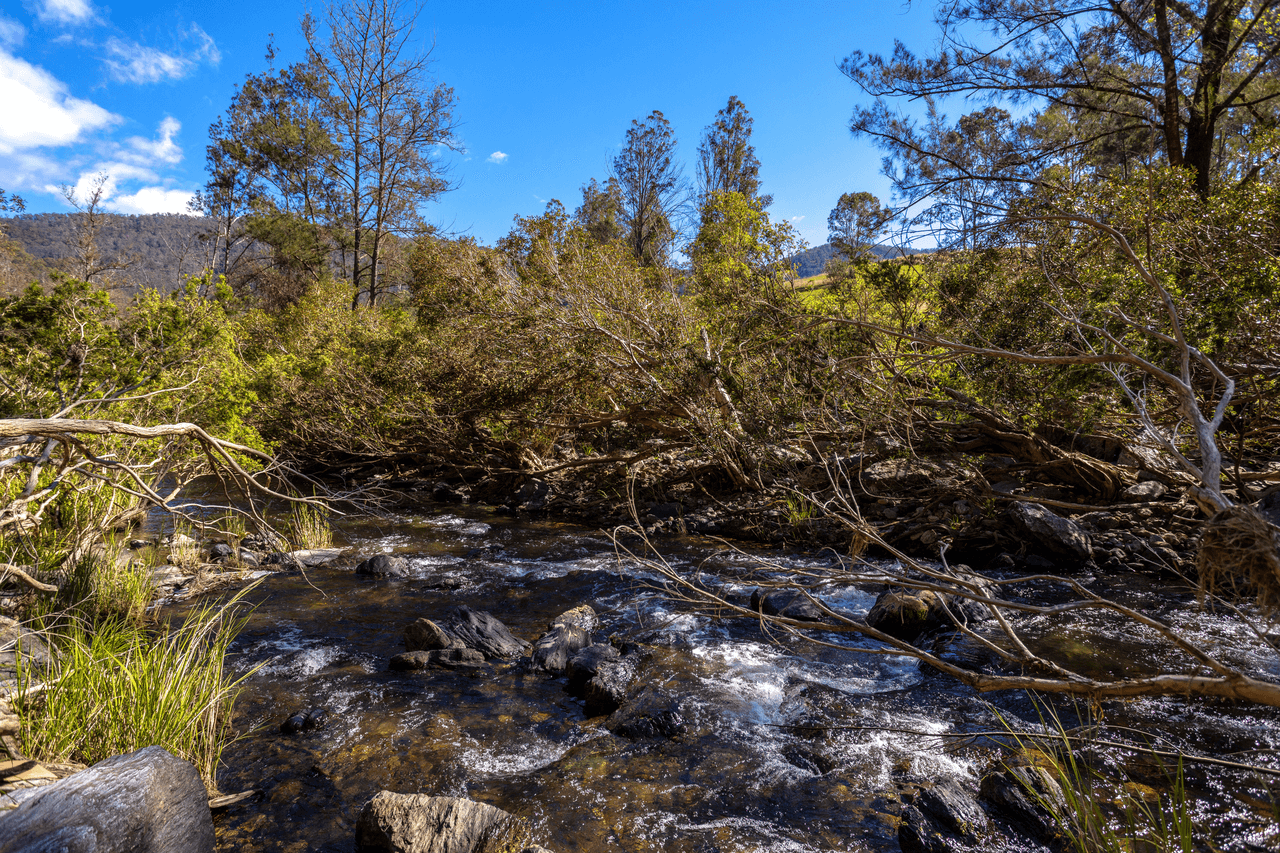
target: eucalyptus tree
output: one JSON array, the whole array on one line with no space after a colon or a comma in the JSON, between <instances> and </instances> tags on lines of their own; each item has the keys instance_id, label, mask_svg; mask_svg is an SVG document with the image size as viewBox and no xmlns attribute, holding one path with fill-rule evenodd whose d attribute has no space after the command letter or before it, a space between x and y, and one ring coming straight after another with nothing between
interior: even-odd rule
<instances>
[{"instance_id":1,"label":"eucalyptus tree","mask_svg":"<svg viewBox=\"0 0 1280 853\"><path fill-rule=\"evenodd\" d=\"M622 220L627 244L638 261L649 268L666 266L677 229L674 222L686 193L681 166L675 161L676 139L669 123L660 110L656 110L643 120L632 120L623 150L612 162L611 178L617 182L621 203Z\"/></svg>"},{"instance_id":2,"label":"eucalyptus tree","mask_svg":"<svg viewBox=\"0 0 1280 853\"><path fill-rule=\"evenodd\" d=\"M1187 169L1201 198L1209 197L1216 181L1244 180L1266 169L1273 158L1280 103L1280 0L1048 0L943 0L935 15L942 34L932 53L919 58L899 42L890 57L856 51L843 62L842 71L877 101L854 111L851 129L879 141L894 157L917 158L935 153L932 138L910 117L890 108L889 101L901 98L933 103L952 95L1012 104L1024 109L1027 124L1034 124L1042 112L1056 111L1067 133L1011 135L999 168L974 175L989 181L1017 182L1032 179L1049 164L1077 155L1081 147L1113 146L1128 150L1145 142L1170 166ZM908 201L929 195L927 185L903 186Z\"/></svg>"},{"instance_id":3,"label":"eucalyptus tree","mask_svg":"<svg viewBox=\"0 0 1280 853\"><path fill-rule=\"evenodd\" d=\"M735 96L731 96L726 106L717 113L714 122L706 128L699 146L696 167L699 203L701 207L716 192L740 194L763 209L771 204L772 196L760 194L759 168L760 164L751 141L753 120L743 102Z\"/></svg>"},{"instance_id":4,"label":"eucalyptus tree","mask_svg":"<svg viewBox=\"0 0 1280 853\"><path fill-rule=\"evenodd\" d=\"M453 118L455 99L452 89L431 79L429 53L413 48L414 25L422 6L410 6L400 0L349 0L327 6L323 28L310 14L303 18L303 33L308 46L308 62L314 70L323 122L334 151L327 161L328 175L340 192L334 220L350 241L354 309L363 296L368 304L375 303L383 287L381 276L388 236L423 233L422 206L450 188L439 155L441 149L456 149Z\"/></svg>"}]
</instances>

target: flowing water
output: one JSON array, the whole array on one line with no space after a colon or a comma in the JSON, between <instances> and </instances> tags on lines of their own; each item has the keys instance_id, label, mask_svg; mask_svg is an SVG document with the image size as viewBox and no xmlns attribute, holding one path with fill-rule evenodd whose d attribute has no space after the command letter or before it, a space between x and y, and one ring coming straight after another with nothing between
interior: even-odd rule
<instances>
[{"instance_id":1,"label":"flowing water","mask_svg":"<svg viewBox=\"0 0 1280 853\"><path fill-rule=\"evenodd\" d=\"M352 851L359 809L378 790L469 797L526 817L540 843L559 853L574 851L897 851L898 791L914 783L955 777L973 787L991 752L953 748L947 735L999 727L990 702L902 657L867 654L857 637L829 635L835 649L765 635L755 623L715 620L671 601L641 567L619 559L607 537L582 528L436 507L396 518L346 522L340 533L350 557L329 567L269 576L248 597L257 606L235 649L234 667L251 674L236 713L241 739L226 750L218 786L227 793L256 788L262 794L217 815L219 850ZM614 637L646 648L638 680L678 697L685 730L673 738L630 740L616 736L564 691L565 680L530 668L528 661L490 661L479 671L389 672L388 659L403 650L402 629L418 617L440 618L458 603L491 612L520 637L533 641L564 610L586 603L601 616L596 641ZM1173 716L1187 738L1213 728L1218 743L1280 744L1275 717L1163 701L1125 706L1136 720ZM745 597L751 588L733 586L751 559L717 554L709 541L671 540L662 545L673 562L700 566ZM378 552L409 557L414 577L390 580L355 575L353 563ZM1224 791L1210 796L1206 822L1257 821L1257 810ZM850 586L825 591L827 603L856 616L866 612L875 593ZM325 708L329 722L315 731L283 735L279 726L291 713ZM798 570L824 565L822 554L773 554ZM999 712L1034 720L1035 708L1011 696Z\"/></svg>"}]
</instances>

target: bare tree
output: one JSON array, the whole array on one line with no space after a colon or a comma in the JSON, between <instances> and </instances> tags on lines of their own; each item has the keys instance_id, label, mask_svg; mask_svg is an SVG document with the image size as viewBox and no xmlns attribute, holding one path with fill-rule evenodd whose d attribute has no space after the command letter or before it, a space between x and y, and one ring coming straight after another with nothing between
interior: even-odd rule
<instances>
[{"instance_id":1,"label":"bare tree","mask_svg":"<svg viewBox=\"0 0 1280 853\"><path fill-rule=\"evenodd\" d=\"M77 211L69 272L81 281L90 282L106 273L108 279L112 278L111 273L123 272L140 261L140 256L136 253L121 254L109 258L103 255L98 244L98 239L108 213L101 208L110 177L104 172L95 177L84 199L79 198L74 188L68 185L61 185L60 190L66 202Z\"/></svg>"},{"instance_id":2,"label":"bare tree","mask_svg":"<svg viewBox=\"0 0 1280 853\"><path fill-rule=\"evenodd\" d=\"M412 53L411 39L421 6L408 6L402 0L350 0L328 6L325 21L328 36L322 36L316 21L309 14L302 23L310 61L315 68L325 126L336 151L328 162L332 179L341 188L337 226L350 234L352 257L353 309L363 295L371 306L382 291L385 241L391 235L413 235L423 232L422 206L450 188L438 155L441 149L456 150L453 117L455 98L451 87L431 83L429 53Z\"/></svg>"}]
</instances>

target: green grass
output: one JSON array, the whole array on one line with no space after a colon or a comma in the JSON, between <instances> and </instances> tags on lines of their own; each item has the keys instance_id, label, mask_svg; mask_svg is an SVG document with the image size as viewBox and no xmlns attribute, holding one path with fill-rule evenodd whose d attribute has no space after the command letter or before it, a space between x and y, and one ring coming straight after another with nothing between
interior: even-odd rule
<instances>
[{"instance_id":1,"label":"green grass","mask_svg":"<svg viewBox=\"0 0 1280 853\"><path fill-rule=\"evenodd\" d=\"M18 703L20 748L30 757L50 761L74 760L89 764L155 744L196 765L211 791L220 754L231 737L231 709L244 677L233 679L223 667L228 647L248 618L240 613L243 592L222 605L209 605L194 611L177 627L167 626L153 633L121 619L87 627L76 618L47 631L46 638L58 652L51 672L29 666L19 670L19 684L23 691L43 682L47 688Z\"/></svg>"},{"instance_id":2,"label":"green grass","mask_svg":"<svg viewBox=\"0 0 1280 853\"><path fill-rule=\"evenodd\" d=\"M333 536L328 514L323 508L296 502L292 507L288 527L288 538L295 547L301 549L323 549L332 548Z\"/></svg>"}]
</instances>

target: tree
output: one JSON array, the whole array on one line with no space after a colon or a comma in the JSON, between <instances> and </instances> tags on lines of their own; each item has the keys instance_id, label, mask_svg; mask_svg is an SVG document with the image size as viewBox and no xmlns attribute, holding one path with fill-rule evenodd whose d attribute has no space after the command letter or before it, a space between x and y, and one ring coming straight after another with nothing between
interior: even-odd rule
<instances>
[{"instance_id":1,"label":"tree","mask_svg":"<svg viewBox=\"0 0 1280 853\"><path fill-rule=\"evenodd\" d=\"M67 203L77 211L73 242L70 248L73 254L68 263L68 271L81 281L90 282L103 274L124 271L139 261L140 257L137 253L119 254L109 259L103 255L98 244L98 237L108 214L101 209L109 178L106 173L100 173L93 181L88 193L83 199L79 198L74 188L63 184L60 191Z\"/></svg>"},{"instance_id":2,"label":"tree","mask_svg":"<svg viewBox=\"0 0 1280 853\"><path fill-rule=\"evenodd\" d=\"M843 193L828 216L829 242L847 261L858 261L866 259L877 244L885 227L892 217L892 212L883 209L877 197L867 192Z\"/></svg>"},{"instance_id":3,"label":"tree","mask_svg":"<svg viewBox=\"0 0 1280 853\"><path fill-rule=\"evenodd\" d=\"M921 138L913 122L887 108L884 98L938 99L956 95L1058 109L1083 132L1042 137L1033 149L1012 157L998 176L1003 180L1027 180L1048 161L1070 154L1078 146L1112 141L1122 149L1148 133L1170 166L1189 169L1200 197L1208 197L1216 179L1247 178L1266 168L1268 146L1274 146L1280 95L1280 0L1110 0L1102 4L1079 0L945 0L935 13L942 35L934 54L920 59L899 42L891 57L854 52L843 62L842 71L878 102L855 111L850 128L878 140L897 156L921 151Z\"/></svg>"},{"instance_id":4,"label":"tree","mask_svg":"<svg viewBox=\"0 0 1280 853\"><path fill-rule=\"evenodd\" d=\"M623 221L623 210L620 187L616 178L610 177L602 187L593 177L588 184L582 187L582 203L575 212L574 219L601 244L620 241L624 236Z\"/></svg>"},{"instance_id":5,"label":"tree","mask_svg":"<svg viewBox=\"0 0 1280 853\"><path fill-rule=\"evenodd\" d=\"M627 132L625 147L612 163L612 177L619 187L623 222L627 244L638 261L645 267L665 267L676 229L672 221L683 198L684 188L681 169L675 160L676 141L669 123L660 111L654 110L645 120L634 120Z\"/></svg>"},{"instance_id":6,"label":"tree","mask_svg":"<svg viewBox=\"0 0 1280 853\"><path fill-rule=\"evenodd\" d=\"M696 164L699 202L701 207L715 192L736 192L763 208L770 207L772 196L759 194L759 172L760 164L750 140L754 121L743 103L735 96L731 96L726 106L718 112L712 125L706 128L699 146Z\"/></svg>"},{"instance_id":7,"label":"tree","mask_svg":"<svg viewBox=\"0 0 1280 853\"><path fill-rule=\"evenodd\" d=\"M368 305L374 305L381 291L386 241L389 235L411 235L423 232L422 206L450 188L436 154L440 148L455 149L453 114L455 99L452 88L430 81L428 53L411 53L410 42L420 7L408 7L400 0L353 0L328 6L325 23L328 37L322 37L315 19L309 15L302 20L309 62L314 71L323 122L334 149L327 162L329 176L340 190L335 225L350 238L353 308L359 304L362 292Z\"/></svg>"}]
</instances>

